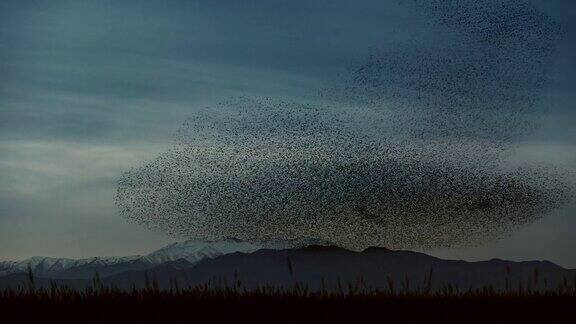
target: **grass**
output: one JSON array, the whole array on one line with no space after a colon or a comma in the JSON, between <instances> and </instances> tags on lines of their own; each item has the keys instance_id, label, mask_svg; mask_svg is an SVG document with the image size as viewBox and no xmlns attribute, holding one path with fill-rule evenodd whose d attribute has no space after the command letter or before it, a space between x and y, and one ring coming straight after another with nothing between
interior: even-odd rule
<instances>
[{"instance_id":1,"label":"grass","mask_svg":"<svg viewBox=\"0 0 576 324\"><path fill-rule=\"evenodd\" d=\"M181 288L176 283L169 289L160 289L153 277L143 289L122 290L102 285L98 277L94 277L93 286L84 290L74 290L54 285L48 288L34 288L34 278L31 274L28 285L13 289L0 290L0 320L12 321L20 323L56 322L61 323L251 323L360 323L364 322L385 323L393 322L416 323L428 322L489 323L550 323L567 322L573 317L576 304L576 285L561 285L557 289L544 292L520 287L516 289L497 290L490 287L462 292L450 285L435 291L424 289L414 291L409 289L407 280L398 286L391 282L386 290L371 290L361 289L361 284L340 287L335 291L311 291L304 285L296 285L289 289L266 287L248 290L238 281L226 287L216 287L209 285Z\"/></svg>"}]
</instances>

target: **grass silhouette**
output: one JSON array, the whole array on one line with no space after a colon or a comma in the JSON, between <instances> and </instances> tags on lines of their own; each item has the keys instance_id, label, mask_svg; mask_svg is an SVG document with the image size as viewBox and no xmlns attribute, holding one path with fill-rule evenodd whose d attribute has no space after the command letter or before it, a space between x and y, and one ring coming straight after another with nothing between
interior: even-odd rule
<instances>
[{"instance_id":1,"label":"grass silhouette","mask_svg":"<svg viewBox=\"0 0 576 324\"><path fill-rule=\"evenodd\" d=\"M428 289L411 290L408 278L397 284L390 279L387 290L371 290L363 288L361 279L356 284L340 285L337 290L311 291L305 284L296 284L289 289L266 286L248 290L244 288L239 280L228 286L214 286L210 284L181 288L175 280L170 289L161 289L154 277L148 279L145 288L121 289L103 286L98 275L94 277L93 286L82 290L53 285L47 288L34 286L34 278L30 272L29 283L14 289L0 289L0 319L23 323L51 322L66 323L245 323L299 323L426 322L506 323L550 323L567 321L572 316L576 302L576 282L570 285L566 279L556 290L535 290L527 286L500 290L489 287L461 292L457 287L447 286L435 291Z\"/></svg>"}]
</instances>

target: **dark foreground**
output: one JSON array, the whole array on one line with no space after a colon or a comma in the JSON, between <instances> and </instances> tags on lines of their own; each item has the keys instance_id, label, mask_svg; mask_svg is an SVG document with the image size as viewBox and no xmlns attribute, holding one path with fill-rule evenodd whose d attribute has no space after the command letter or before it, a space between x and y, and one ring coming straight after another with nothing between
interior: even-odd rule
<instances>
[{"instance_id":1,"label":"dark foreground","mask_svg":"<svg viewBox=\"0 0 576 324\"><path fill-rule=\"evenodd\" d=\"M267 289L246 292L236 289L217 289L205 287L186 289L158 290L153 288L129 291L101 288L88 289L81 292L54 287L50 289L40 289L24 288L16 290L5 290L0 292L0 322L5 323L448 323L573 323L576 319L576 289L559 290L555 292L541 293L525 291L498 292L488 289L464 293L459 293L448 290L436 293L416 292L406 293L389 291L371 292L308 293L305 288L296 288L290 291Z\"/></svg>"}]
</instances>

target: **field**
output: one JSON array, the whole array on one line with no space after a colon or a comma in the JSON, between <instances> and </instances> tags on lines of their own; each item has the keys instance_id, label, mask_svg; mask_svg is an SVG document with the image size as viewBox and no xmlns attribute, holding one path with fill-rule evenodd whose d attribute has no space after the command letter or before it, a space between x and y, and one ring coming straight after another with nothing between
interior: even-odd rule
<instances>
[{"instance_id":1,"label":"field","mask_svg":"<svg viewBox=\"0 0 576 324\"><path fill-rule=\"evenodd\" d=\"M54 286L48 289L35 289L33 285L0 291L0 319L5 323L235 323L421 323L439 322L476 323L568 323L574 320L576 307L576 287L568 286L544 293L527 290L496 291L488 287L482 290L459 292L449 287L437 292L415 291L407 292L394 290L378 291L364 291L349 287L337 292L311 292L301 285L289 290L266 288L248 291L243 289L240 284L227 288L216 288L207 286L159 290L152 281L147 288L128 291L104 287L95 282L94 288L78 291Z\"/></svg>"}]
</instances>

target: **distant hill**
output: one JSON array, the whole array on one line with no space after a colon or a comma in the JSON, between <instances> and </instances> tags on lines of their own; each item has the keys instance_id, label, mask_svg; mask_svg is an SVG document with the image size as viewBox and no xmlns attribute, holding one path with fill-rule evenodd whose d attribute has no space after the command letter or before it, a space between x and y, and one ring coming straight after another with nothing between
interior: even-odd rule
<instances>
[{"instance_id":1,"label":"distant hill","mask_svg":"<svg viewBox=\"0 0 576 324\"><path fill-rule=\"evenodd\" d=\"M251 253L234 253L211 259L205 259L190 267L182 267L182 265L166 264L144 271L130 271L106 278L105 283L120 286L130 283L144 286L146 278L156 278L160 287L169 287L175 280L181 285L195 285L210 282L217 285L227 284L232 285L240 280L242 286L250 289L265 285L288 287L300 282L315 290L325 288L330 290L337 289L339 285L348 290L348 284L359 284L370 289L389 289L392 282L394 289L429 289L437 290L449 285L462 290L491 286L498 289L529 287L536 289L556 289L563 280L568 280L571 284L576 277L576 270L568 270L547 261L513 262L495 259L489 261L475 262L444 260L419 253L407 251L393 251L381 248L370 248L362 252L355 252L336 247L309 246L304 248L280 250L261 250Z\"/></svg>"},{"instance_id":2,"label":"distant hill","mask_svg":"<svg viewBox=\"0 0 576 324\"><path fill-rule=\"evenodd\" d=\"M123 265L125 270L119 272L118 263L101 267L98 272L104 284L123 288L140 287L156 282L159 288L182 287L208 283L219 286L240 284L243 288L252 289L259 286L292 287L297 283L306 285L309 289L348 290L351 284L358 288L408 290L422 289L441 290L448 286L462 290L474 289L490 286L496 289L555 289L565 281L572 285L576 279L576 270L565 269L548 261L516 262L494 259L488 261L472 262L439 259L425 254L407 251L395 251L382 248L369 248L360 253L333 246L312 245L281 249L280 243L273 248L253 249L251 245L241 245L247 242L236 241L228 244L232 248L200 258L191 258L185 253L164 258L150 266L141 266L142 259L129 260L131 267ZM39 286L47 285L51 282L78 288L92 285L91 279L78 277L69 269L54 277L37 276L34 283ZM23 285L27 280L26 273L19 272L0 277L0 287ZM223 243L211 242L216 246Z\"/></svg>"}]
</instances>

